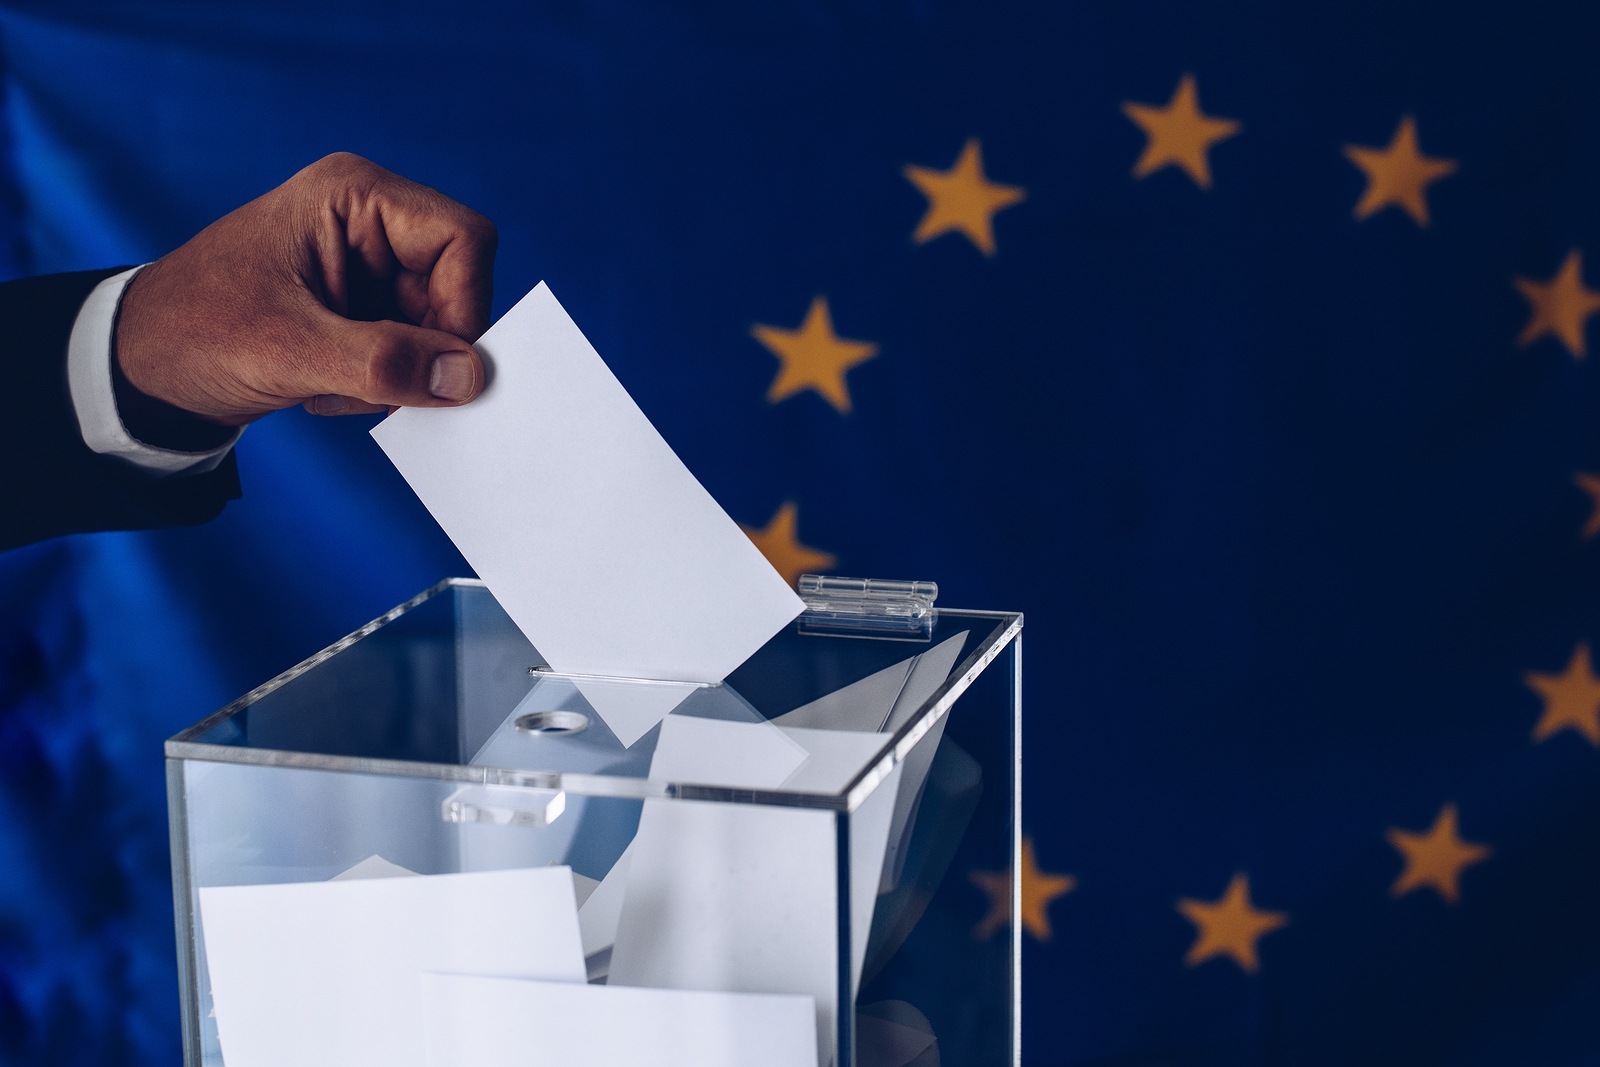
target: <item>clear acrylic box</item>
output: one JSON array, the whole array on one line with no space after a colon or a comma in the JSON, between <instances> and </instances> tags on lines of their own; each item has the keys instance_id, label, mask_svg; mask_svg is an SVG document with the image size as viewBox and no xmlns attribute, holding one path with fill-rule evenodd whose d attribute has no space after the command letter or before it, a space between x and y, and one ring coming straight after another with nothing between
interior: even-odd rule
<instances>
[{"instance_id":1,"label":"clear acrylic box","mask_svg":"<svg viewBox=\"0 0 1600 1067\"><path fill-rule=\"evenodd\" d=\"M865 611L823 594L720 686L676 687L659 682L553 674L479 581L452 579L427 590L168 741L166 749L186 1065L268 1063L463 1063L526 1043L525 1063L791 1064L815 1058L816 1067L996 1067L1019 1063L1020 942L1015 920L1019 845L1020 614L946 609ZM978 886L978 871L1013 874L1010 915Z\"/></svg>"}]
</instances>

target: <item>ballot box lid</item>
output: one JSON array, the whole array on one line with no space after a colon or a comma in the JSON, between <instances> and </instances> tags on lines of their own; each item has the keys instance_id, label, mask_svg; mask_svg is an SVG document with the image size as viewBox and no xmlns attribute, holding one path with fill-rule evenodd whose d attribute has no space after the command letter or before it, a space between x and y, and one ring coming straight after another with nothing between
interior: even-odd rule
<instances>
[{"instance_id":1,"label":"ballot box lid","mask_svg":"<svg viewBox=\"0 0 1600 1067\"><path fill-rule=\"evenodd\" d=\"M832 617L816 603L717 686L552 672L479 580L448 579L392 609L168 740L167 758L432 778L495 788L518 787L598 796L675 798L854 810L951 711L961 696L1003 652L1015 651L1023 619L1019 613L940 608L926 611L917 627L898 629ZM493 817L494 805L475 808L468 794L461 818ZM1018 728L1014 718L999 717L985 728L1008 736ZM1016 686L1019 658L1012 654L1004 684Z\"/></svg>"}]
</instances>

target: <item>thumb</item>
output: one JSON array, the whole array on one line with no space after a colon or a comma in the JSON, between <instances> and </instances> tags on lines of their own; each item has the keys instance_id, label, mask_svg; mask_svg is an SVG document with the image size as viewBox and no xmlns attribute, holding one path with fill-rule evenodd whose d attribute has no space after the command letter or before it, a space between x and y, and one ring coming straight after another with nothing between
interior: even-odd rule
<instances>
[{"instance_id":1,"label":"thumb","mask_svg":"<svg viewBox=\"0 0 1600 1067\"><path fill-rule=\"evenodd\" d=\"M366 322L335 318L331 324L331 358L319 369L303 395L339 395L382 407L401 406L448 407L468 402L480 393L486 380L483 361L471 344L449 333L390 321Z\"/></svg>"}]
</instances>

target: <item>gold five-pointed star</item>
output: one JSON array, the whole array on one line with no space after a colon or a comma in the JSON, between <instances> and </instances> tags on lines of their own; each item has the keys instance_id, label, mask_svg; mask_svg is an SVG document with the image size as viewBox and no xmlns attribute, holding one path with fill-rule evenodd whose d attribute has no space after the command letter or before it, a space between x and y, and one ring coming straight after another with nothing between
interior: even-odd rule
<instances>
[{"instance_id":1,"label":"gold five-pointed star","mask_svg":"<svg viewBox=\"0 0 1600 1067\"><path fill-rule=\"evenodd\" d=\"M1199 109L1195 78L1185 73L1167 107L1161 108L1129 101L1122 105L1123 112L1146 133L1148 139L1146 147L1133 168L1134 177L1141 178L1168 165L1177 165L1184 169L1202 189L1209 189L1212 183L1207 153L1213 145L1238 133L1242 127L1237 121L1204 115Z\"/></svg>"},{"instance_id":2,"label":"gold five-pointed star","mask_svg":"<svg viewBox=\"0 0 1600 1067\"><path fill-rule=\"evenodd\" d=\"M1600 308L1600 292L1588 290L1583 284L1581 252L1573 248L1557 272L1549 281L1542 283L1523 278L1514 278L1514 286L1531 304L1531 316L1518 341L1519 346L1526 346L1547 334L1555 335L1575 358L1582 359L1586 356L1585 331L1588 318Z\"/></svg>"},{"instance_id":3,"label":"gold five-pointed star","mask_svg":"<svg viewBox=\"0 0 1600 1067\"><path fill-rule=\"evenodd\" d=\"M1024 200L1027 192L1023 188L989 181L984 174L979 141L975 138L967 141L955 164L946 172L910 165L903 169L904 176L929 199L928 209L912 237L919 244L951 231L964 233L984 255L993 256L996 250L991 223L996 212Z\"/></svg>"},{"instance_id":4,"label":"gold five-pointed star","mask_svg":"<svg viewBox=\"0 0 1600 1067\"><path fill-rule=\"evenodd\" d=\"M784 577L791 587L795 586L800 575L828 570L837 562L835 556L799 543L797 536L797 505L792 500L784 503L765 528L757 529L741 525L743 530L767 559Z\"/></svg>"},{"instance_id":5,"label":"gold five-pointed star","mask_svg":"<svg viewBox=\"0 0 1600 1067\"><path fill-rule=\"evenodd\" d=\"M835 334L826 298L818 295L813 301L802 325L795 331L759 324L752 327L752 335L780 360L780 369L768 392L769 403L776 403L807 388L814 389L842 413L850 411L851 401L845 382L845 372L878 354L876 344L841 338Z\"/></svg>"},{"instance_id":6,"label":"gold five-pointed star","mask_svg":"<svg viewBox=\"0 0 1600 1067\"><path fill-rule=\"evenodd\" d=\"M1574 477L1575 484L1591 497L1591 513L1582 531L1582 537L1587 540L1600 532L1600 475L1579 471Z\"/></svg>"},{"instance_id":7,"label":"gold five-pointed star","mask_svg":"<svg viewBox=\"0 0 1600 1067\"><path fill-rule=\"evenodd\" d=\"M1037 868L1033 843L1030 837L1024 837L1021 848L1020 873L1021 921L1025 929L1039 942L1049 941L1052 935L1047 909L1052 901L1076 888L1076 880L1072 876L1046 873ZM1010 872L972 871L968 879L990 897L990 909L974 929L974 938L986 940L1009 923L1012 917L1012 885Z\"/></svg>"},{"instance_id":8,"label":"gold five-pointed star","mask_svg":"<svg viewBox=\"0 0 1600 1067\"><path fill-rule=\"evenodd\" d=\"M1390 891L1397 897L1423 887L1433 888L1449 903L1455 903L1459 895L1459 879L1464 868L1490 857L1491 848L1462 840L1458 835L1456 807L1452 804L1445 804L1430 829L1422 834L1391 827L1386 834L1387 839L1403 856L1405 867Z\"/></svg>"},{"instance_id":9,"label":"gold five-pointed star","mask_svg":"<svg viewBox=\"0 0 1600 1067\"><path fill-rule=\"evenodd\" d=\"M1533 732L1533 740L1542 741L1564 729L1574 729L1600 748L1600 679L1593 673L1588 645L1579 641L1565 670L1559 674L1527 672L1524 682L1544 699L1544 711Z\"/></svg>"},{"instance_id":10,"label":"gold five-pointed star","mask_svg":"<svg viewBox=\"0 0 1600 1067\"><path fill-rule=\"evenodd\" d=\"M1215 956L1230 956L1245 972L1254 972L1258 966L1256 944L1260 937L1287 924L1290 920L1286 914L1255 909L1250 899L1247 875L1237 872L1220 900L1213 903L1184 899L1178 902L1177 909L1197 927L1198 935L1184 962L1192 967Z\"/></svg>"},{"instance_id":11,"label":"gold five-pointed star","mask_svg":"<svg viewBox=\"0 0 1600 1067\"><path fill-rule=\"evenodd\" d=\"M1419 226L1427 227L1430 221L1425 194L1430 184L1457 171L1457 163L1453 160L1423 156L1420 151L1413 117L1405 114L1387 148L1381 149L1347 144L1343 150L1348 159L1365 173L1368 185L1353 213L1358 220L1365 219L1387 206L1393 205L1404 209Z\"/></svg>"}]
</instances>

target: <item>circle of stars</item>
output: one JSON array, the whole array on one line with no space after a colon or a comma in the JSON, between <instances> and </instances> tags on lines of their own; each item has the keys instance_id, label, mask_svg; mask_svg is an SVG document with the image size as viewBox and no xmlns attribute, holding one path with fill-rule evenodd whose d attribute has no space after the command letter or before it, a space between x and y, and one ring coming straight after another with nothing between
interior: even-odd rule
<instances>
[{"instance_id":1,"label":"circle of stars","mask_svg":"<svg viewBox=\"0 0 1600 1067\"><path fill-rule=\"evenodd\" d=\"M853 411L847 374L881 355L877 343L839 335L827 297L816 295L797 327L754 323L750 335L779 362L766 396L772 405L812 392L842 418ZM900 175L927 199L926 209L910 236L918 246L952 235L963 238L988 260L998 256L995 216L1027 200L1026 188L992 180L986 172L980 139L969 137L948 169L908 162ZM1243 122L1203 111L1196 76L1185 72L1164 105L1125 100L1120 109L1146 139L1130 171L1135 182L1175 168L1203 191L1213 188L1212 150L1243 133ZM1402 114L1386 146L1345 143L1341 153L1366 181L1351 214L1359 224L1393 208L1424 230L1432 224L1428 195L1434 185L1461 172L1460 161L1424 152L1415 115ZM1179 899L1175 909L1195 927L1195 939L1184 960L1191 968L1220 957L1250 974L1259 969L1258 941L1290 924L1289 914L1259 908L1252 899L1248 873L1237 872L1217 900ZM1491 847L1461 838L1457 806L1446 802L1426 831L1391 826L1384 835L1403 865L1389 892L1396 898L1429 889L1448 905L1459 902L1463 872L1493 856ZM1529 317L1514 345L1525 349L1548 339L1579 361L1587 356L1586 332L1600 305L1600 292L1585 285L1582 249L1572 248L1547 278L1512 277L1511 286L1528 303ZM1075 889L1075 876L1044 871L1037 865L1033 839L1023 838L1015 870L971 871L968 880L988 898L989 907L972 932L985 939L1018 922L1038 942L1052 939L1049 906ZM1525 673L1523 681L1544 707L1531 735L1535 744L1572 732L1600 749L1600 687L1586 643L1578 641L1561 671ZM834 567L838 557L800 541L798 504L786 500L764 527L743 527L764 554L792 584L802 573ZM1582 537L1600 535L1600 473L1577 472L1573 482L1593 503Z\"/></svg>"}]
</instances>

